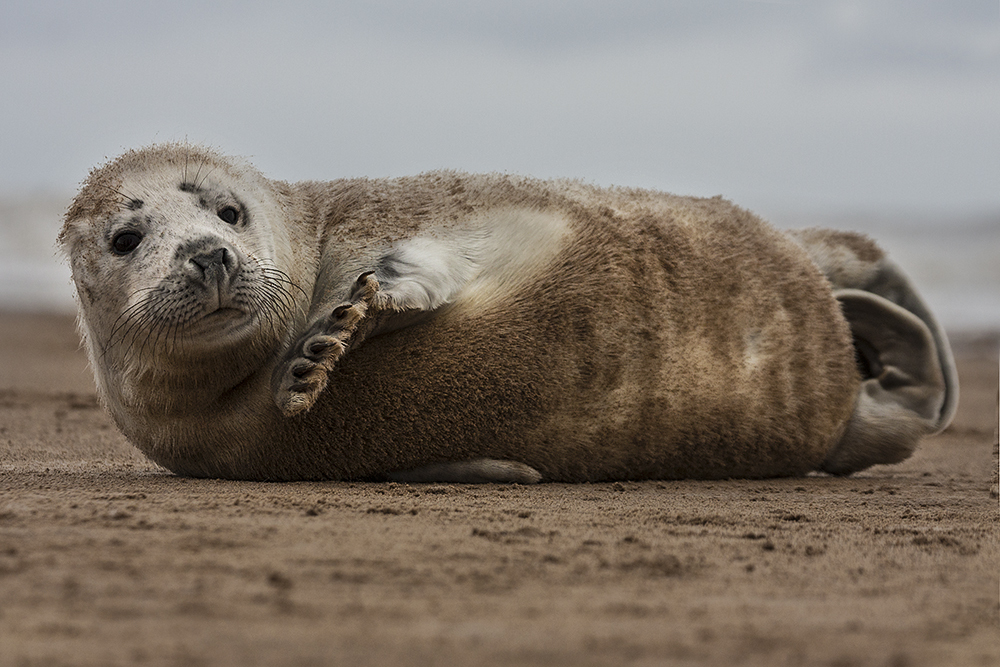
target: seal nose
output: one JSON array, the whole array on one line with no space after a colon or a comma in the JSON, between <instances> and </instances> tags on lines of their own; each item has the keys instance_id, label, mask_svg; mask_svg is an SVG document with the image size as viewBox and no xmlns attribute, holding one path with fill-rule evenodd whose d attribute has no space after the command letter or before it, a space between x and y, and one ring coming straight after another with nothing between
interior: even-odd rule
<instances>
[{"instance_id":1,"label":"seal nose","mask_svg":"<svg viewBox=\"0 0 1000 667\"><path fill-rule=\"evenodd\" d=\"M179 271L194 283L211 286L225 286L240 270L240 257L235 249L220 239L206 237L183 244L176 251L175 260Z\"/></svg>"},{"instance_id":2,"label":"seal nose","mask_svg":"<svg viewBox=\"0 0 1000 667\"><path fill-rule=\"evenodd\" d=\"M220 247L211 251L195 255L190 258L191 262L201 269L202 275L206 277L213 273L217 273L223 275L229 274L233 268L235 261L233 254L224 247Z\"/></svg>"}]
</instances>

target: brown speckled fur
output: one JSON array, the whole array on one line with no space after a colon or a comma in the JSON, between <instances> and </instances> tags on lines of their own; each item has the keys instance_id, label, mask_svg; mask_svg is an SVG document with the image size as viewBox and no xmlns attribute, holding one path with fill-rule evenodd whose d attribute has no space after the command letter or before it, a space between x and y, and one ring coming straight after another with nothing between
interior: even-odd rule
<instances>
[{"instance_id":1,"label":"brown speckled fur","mask_svg":"<svg viewBox=\"0 0 1000 667\"><path fill-rule=\"evenodd\" d=\"M127 407L111 394L125 371L100 358L101 340L88 342L104 399L124 434L152 459L181 474L267 480L378 478L393 470L480 457L515 460L536 468L548 481L697 477L712 478L799 475L818 468L851 416L860 379L854 363L850 332L826 279L802 247L751 214L722 199L696 199L638 190L596 188L575 182L546 182L518 177L437 172L409 178L290 184L267 180L247 166L198 148L173 145L134 151L93 172L70 209L62 236L81 291L95 289L81 273L102 265L100 231L131 197L134 175L155 168L217 170L273 203L288 236L295 268L288 271L304 290L275 346L253 357L258 368L237 386L198 397L196 384L186 385L182 372L150 383L142 407ZM426 321L369 339L339 361L316 405L304 415L284 418L272 401L268 383L283 348L302 328L345 297L344 282L367 268L393 243L430 230L441 234L500 208L550 212L566 217L570 232L562 247L500 300L479 308L462 308L461 297ZM193 401L175 415L147 420L134 415L161 400L163 391L188 392ZM99 293L81 297L83 334L99 338L91 313L103 307ZM201 369L224 379L240 350L229 350Z\"/></svg>"}]
</instances>

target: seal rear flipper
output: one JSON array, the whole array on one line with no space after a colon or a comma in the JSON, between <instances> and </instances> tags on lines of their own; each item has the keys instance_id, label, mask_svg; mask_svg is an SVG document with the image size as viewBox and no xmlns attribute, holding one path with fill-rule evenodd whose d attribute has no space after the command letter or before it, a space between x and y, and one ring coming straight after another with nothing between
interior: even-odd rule
<instances>
[{"instance_id":1,"label":"seal rear flipper","mask_svg":"<svg viewBox=\"0 0 1000 667\"><path fill-rule=\"evenodd\" d=\"M935 337L924 320L900 305L870 292L856 289L842 289L834 291L854 336L856 352L863 377L854 411L840 440L821 465L822 470L835 474L848 474L876 464L900 462L911 455L920 438L944 428L954 412L954 406L949 403L949 378L955 369L946 367L940 354Z\"/></svg>"},{"instance_id":2,"label":"seal rear flipper","mask_svg":"<svg viewBox=\"0 0 1000 667\"><path fill-rule=\"evenodd\" d=\"M887 257L879 262L873 279L861 289L882 297L901 307L921 320L932 337L935 347L938 365L941 371L944 383L944 398L933 429L929 434L935 434L944 430L951 422L956 412L959 398L959 384L957 370L950 344L944 330L920 296L914 285L896 263Z\"/></svg>"},{"instance_id":3,"label":"seal rear flipper","mask_svg":"<svg viewBox=\"0 0 1000 667\"><path fill-rule=\"evenodd\" d=\"M434 482L445 483L505 483L534 484L540 482L542 477L538 471L531 467L515 461L488 459L483 458L466 461L430 464L409 470L392 472L388 475L389 479L397 482L420 483Z\"/></svg>"},{"instance_id":4,"label":"seal rear flipper","mask_svg":"<svg viewBox=\"0 0 1000 667\"><path fill-rule=\"evenodd\" d=\"M946 386L945 398L932 434L942 431L950 424L957 408L959 393L957 369L946 333L922 299L913 283L873 240L859 233L817 228L787 231L788 236L803 247L830 282L835 292L846 290L860 290L879 296L908 311L920 319L933 337L940 366Z\"/></svg>"}]
</instances>

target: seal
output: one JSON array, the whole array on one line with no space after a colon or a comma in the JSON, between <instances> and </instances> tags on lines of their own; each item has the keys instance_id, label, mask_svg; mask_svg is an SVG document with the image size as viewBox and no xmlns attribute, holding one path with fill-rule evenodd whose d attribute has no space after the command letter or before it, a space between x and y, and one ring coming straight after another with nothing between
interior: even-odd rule
<instances>
[{"instance_id":1,"label":"seal","mask_svg":"<svg viewBox=\"0 0 1000 667\"><path fill-rule=\"evenodd\" d=\"M957 383L946 337L903 274L872 241L858 235L816 230L785 234L720 197L705 199L564 181L438 171L407 178L290 183L268 179L246 162L197 145L165 144L128 152L91 172L68 211L59 239L71 265L80 307L79 325L101 399L121 432L152 460L180 475L255 480L365 480L511 482L794 476L817 470L840 474L908 457L921 437L947 426L957 402Z\"/></svg>"}]
</instances>

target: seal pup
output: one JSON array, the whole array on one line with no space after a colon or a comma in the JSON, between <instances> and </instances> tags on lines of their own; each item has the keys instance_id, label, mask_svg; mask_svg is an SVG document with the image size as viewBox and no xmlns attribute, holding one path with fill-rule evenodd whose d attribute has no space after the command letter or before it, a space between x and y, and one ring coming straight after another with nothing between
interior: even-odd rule
<instances>
[{"instance_id":1,"label":"seal pup","mask_svg":"<svg viewBox=\"0 0 1000 667\"><path fill-rule=\"evenodd\" d=\"M818 231L787 235L721 198L702 199L580 183L441 171L406 178L290 183L268 179L247 163L195 145L166 144L128 152L91 172L68 210L59 240L69 259L80 305L79 324L102 401L123 434L152 460L181 475L258 480L391 479L406 481L514 482L791 476L821 469L840 474L909 456L921 436L945 427L954 411L957 387L947 340L910 285L877 247L862 237Z\"/></svg>"}]
</instances>

